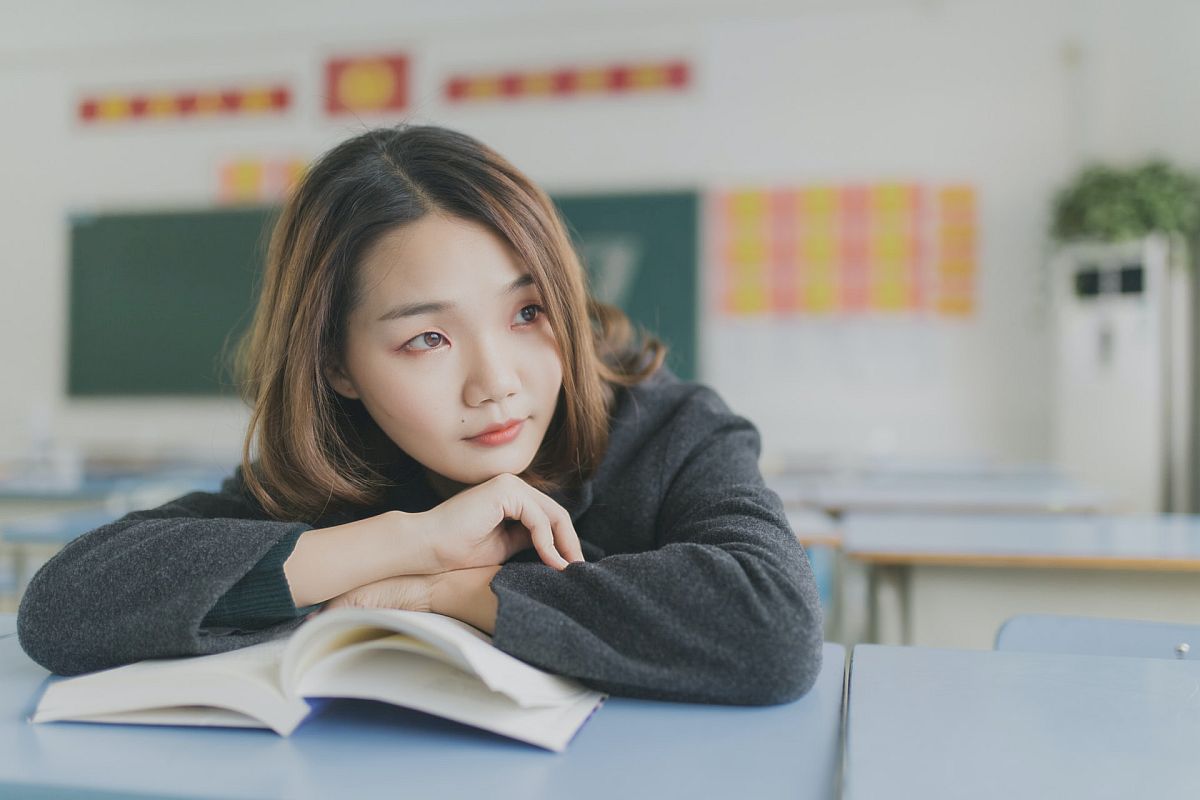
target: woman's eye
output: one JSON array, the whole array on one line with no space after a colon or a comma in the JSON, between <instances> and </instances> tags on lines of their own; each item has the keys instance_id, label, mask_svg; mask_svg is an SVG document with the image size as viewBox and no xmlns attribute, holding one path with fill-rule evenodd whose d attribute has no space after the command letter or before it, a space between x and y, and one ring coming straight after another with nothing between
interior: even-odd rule
<instances>
[{"instance_id":1,"label":"woman's eye","mask_svg":"<svg viewBox=\"0 0 1200 800\"><path fill-rule=\"evenodd\" d=\"M417 336L410 340L404 345L404 349L422 351L435 349L441 346L445 342L445 338L442 334L435 332L426 332Z\"/></svg>"},{"instance_id":2,"label":"woman's eye","mask_svg":"<svg viewBox=\"0 0 1200 800\"><path fill-rule=\"evenodd\" d=\"M540 305L533 304L522 307L516 317L515 321L519 324L528 324L534 322L540 314L544 314L544 310Z\"/></svg>"}]
</instances>

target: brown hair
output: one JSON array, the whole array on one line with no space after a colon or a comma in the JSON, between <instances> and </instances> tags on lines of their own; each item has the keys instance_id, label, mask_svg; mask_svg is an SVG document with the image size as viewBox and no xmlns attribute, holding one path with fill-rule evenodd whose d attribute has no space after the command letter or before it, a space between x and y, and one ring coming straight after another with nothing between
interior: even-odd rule
<instances>
[{"instance_id":1,"label":"brown hair","mask_svg":"<svg viewBox=\"0 0 1200 800\"><path fill-rule=\"evenodd\" d=\"M324 375L341 360L347 316L360 300L356 269L362 255L383 234L434 211L480 223L507 242L535 280L562 359L563 375L559 403L541 446L524 478L544 490L577 485L592 474L606 451L612 386L637 384L661 367L667 348L655 338L639 340L625 314L588 297L585 274L560 217L548 196L502 157L468 135L431 125L372 130L337 145L311 167L287 201L272 233L256 316L239 349L237 369L243 396L253 410L243 449L243 473L248 488L270 515L278 519L313 520L329 509L379 503L388 484L388 462L408 458L390 443L359 402L338 396ZM257 461L250 460L257 443Z\"/></svg>"}]
</instances>

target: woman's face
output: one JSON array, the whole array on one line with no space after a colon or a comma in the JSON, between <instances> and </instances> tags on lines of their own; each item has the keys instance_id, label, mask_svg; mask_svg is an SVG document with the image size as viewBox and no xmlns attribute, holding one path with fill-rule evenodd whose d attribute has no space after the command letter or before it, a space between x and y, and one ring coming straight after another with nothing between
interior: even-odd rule
<instances>
[{"instance_id":1,"label":"woman's face","mask_svg":"<svg viewBox=\"0 0 1200 800\"><path fill-rule=\"evenodd\" d=\"M502 238L476 223L432 212L415 222L385 234L367 251L357 269L362 301L349 315L343 366L327 375L337 393L359 401L392 442L427 468L436 487L448 494L454 484L475 485L502 473L522 473L532 462L556 408L562 377L560 355L531 277Z\"/></svg>"}]
</instances>

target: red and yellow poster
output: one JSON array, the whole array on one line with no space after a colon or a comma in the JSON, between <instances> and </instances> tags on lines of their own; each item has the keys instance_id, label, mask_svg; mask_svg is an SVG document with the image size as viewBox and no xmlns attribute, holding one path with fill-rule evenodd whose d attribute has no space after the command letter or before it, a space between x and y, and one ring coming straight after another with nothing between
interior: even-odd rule
<instances>
[{"instance_id":1,"label":"red and yellow poster","mask_svg":"<svg viewBox=\"0 0 1200 800\"><path fill-rule=\"evenodd\" d=\"M307 168L306 160L298 158L268 159L243 158L230 161L222 165L219 171L219 201L226 204L272 202L282 199L301 177Z\"/></svg>"},{"instance_id":2,"label":"red and yellow poster","mask_svg":"<svg viewBox=\"0 0 1200 800\"><path fill-rule=\"evenodd\" d=\"M326 63L325 100L326 110L330 115L398 112L407 108L409 100L409 61L407 56L398 54L341 57L331 59Z\"/></svg>"},{"instance_id":3,"label":"red and yellow poster","mask_svg":"<svg viewBox=\"0 0 1200 800\"><path fill-rule=\"evenodd\" d=\"M968 315L974 310L975 224L974 191L966 186L932 187L923 184L898 182L867 185L836 185L778 189L742 189L719 194L714 201L714 252L719 266L720 308L730 315L937 311L949 315Z\"/></svg>"},{"instance_id":4,"label":"red and yellow poster","mask_svg":"<svg viewBox=\"0 0 1200 800\"><path fill-rule=\"evenodd\" d=\"M445 83L444 93L447 100L453 103L480 101L576 97L586 95L609 95L656 91L680 91L690 86L691 70L687 62L678 60L655 62L638 62L597 66L453 74Z\"/></svg>"},{"instance_id":5,"label":"red and yellow poster","mask_svg":"<svg viewBox=\"0 0 1200 800\"><path fill-rule=\"evenodd\" d=\"M78 119L85 124L105 123L159 119L189 119L219 116L237 116L278 114L290 108L292 100L290 88L283 85L264 85L239 88L227 88L204 90L147 92L112 92L88 94L78 102Z\"/></svg>"},{"instance_id":6,"label":"red and yellow poster","mask_svg":"<svg viewBox=\"0 0 1200 800\"><path fill-rule=\"evenodd\" d=\"M969 315L974 311L976 243L976 212L974 191L969 186L947 186L937 192L938 214L937 246L934 279L937 310L946 315Z\"/></svg>"}]
</instances>

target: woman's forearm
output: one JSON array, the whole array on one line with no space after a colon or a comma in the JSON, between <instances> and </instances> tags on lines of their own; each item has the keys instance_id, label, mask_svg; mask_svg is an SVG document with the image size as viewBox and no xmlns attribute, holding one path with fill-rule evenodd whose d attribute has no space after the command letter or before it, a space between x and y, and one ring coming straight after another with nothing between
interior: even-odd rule
<instances>
[{"instance_id":1,"label":"woman's forearm","mask_svg":"<svg viewBox=\"0 0 1200 800\"><path fill-rule=\"evenodd\" d=\"M393 576L431 573L438 570L432 550L424 541L410 514L392 511L340 526L308 531L300 536L292 553L284 564L284 572L297 607L320 603L358 587Z\"/></svg>"}]
</instances>

